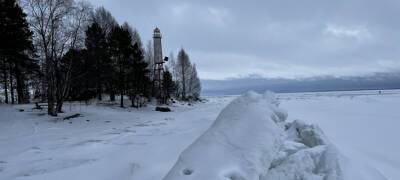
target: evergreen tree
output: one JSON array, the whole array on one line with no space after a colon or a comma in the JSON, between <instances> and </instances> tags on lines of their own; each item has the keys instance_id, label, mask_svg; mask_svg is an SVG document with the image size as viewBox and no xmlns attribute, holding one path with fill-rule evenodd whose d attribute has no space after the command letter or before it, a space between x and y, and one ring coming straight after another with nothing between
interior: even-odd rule
<instances>
[{"instance_id":1,"label":"evergreen tree","mask_svg":"<svg viewBox=\"0 0 400 180\"><path fill-rule=\"evenodd\" d=\"M28 101L30 97L27 97L27 75L37 71L38 66L36 61L31 58L33 54L32 33L26 20L26 16L21 7L17 4L15 0L0 0L0 62L3 78L4 87L7 93L7 87L11 87L11 97L14 102L14 86L16 86L18 103L24 103ZM8 100L7 94L6 92L6 100ZM7 81L7 77L9 77L9 81ZM11 84L8 86L8 82Z\"/></svg>"},{"instance_id":2,"label":"evergreen tree","mask_svg":"<svg viewBox=\"0 0 400 180\"><path fill-rule=\"evenodd\" d=\"M111 67L109 60L107 49L107 41L105 33L97 23L93 23L86 31L86 38L85 42L87 53L87 61L92 64L87 71L90 75L90 79L96 82L95 87L98 100L102 100L102 95L105 83L109 76L111 69L108 67Z\"/></svg>"},{"instance_id":3,"label":"evergreen tree","mask_svg":"<svg viewBox=\"0 0 400 180\"><path fill-rule=\"evenodd\" d=\"M84 100L86 101L92 98L96 97L97 90L94 88L96 84L92 74L90 74L89 70L92 66L91 62L88 62L87 59L88 54L86 50L70 49L63 57L60 62L72 62L69 65L71 70L69 73L71 73L71 83L69 91L69 95L68 100ZM60 68L62 74L68 73L66 68Z\"/></svg>"},{"instance_id":4,"label":"evergreen tree","mask_svg":"<svg viewBox=\"0 0 400 180\"><path fill-rule=\"evenodd\" d=\"M107 38L107 45L110 45L109 44L111 33L114 27L119 25L115 19L110 12L103 7L98 7L95 11L92 16L92 22L98 24ZM115 81L117 81L116 77L116 73L113 67L110 51L109 46L107 48L107 56L102 60L106 60L105 64L104 77L105 89L108 94L109 92L110 99L111 101L115 101L116 90L117 86L116 87Z\"/></svg>"},{"instance_id":5,"label":"evergreen tree","mask_svg":"<svg viewBox=\"0 0 400 180\"><path fill-rule=\"evenodd\" d=\"M144 61L144 55L142 50L137 43L133 45L132 54L132 58L129 64L128 75L128 86L129 84L128 90L129 94L132 104L133 107L141 107L143 103L144 103L142 99L149 96L149 92L148 89L150 89L150 80L148 77L149 70L147 68L148 64Z\"/></svg>"},{"instance_id":6,"label":"evergreen tree","mask_svg":"<svg viewBox=\"0 0 400 180\"><path fill-rule=\"evenodd\" d=\"M137 44L139 48L143 50L143 46L140 35L137 30L138 29L133 28L126 22L124 23L123 23L122 27L130 33L131 37L131 41L132 45L133 45Z\"/></svg>"},{"instance_id":7,"label":"evergreen tree","mask_svg":"<svg viewBox=\"0 0 400 180\"><path fill-rule=\"evenodd\" d=\"M124 97L126 89L126 84L127 66L131 57L133 48L131 42L131 37L129 32L123 28L119 26L115 26L112 30L109 39L110 52L114 61L114 63L117 74L118 89L120 96L120 106L124 108Z\"/></svg>"},{"instance_id":8,"label":"evergreen tree","mask_svg":"<svg viewBox=\"0 0 400 180\"><path fill-rule=\"evenodd\" d=\"M168 71L170 70L166 69L163 74L163 79L162 83L163 89L164 92L163 92L165 96L163 97L165 98L163 103L166 104L168 100L169 99L170 99L172 94L174 93L175 89L175 82L173 81L172 74Z\"/></svg>"}]
</instances>

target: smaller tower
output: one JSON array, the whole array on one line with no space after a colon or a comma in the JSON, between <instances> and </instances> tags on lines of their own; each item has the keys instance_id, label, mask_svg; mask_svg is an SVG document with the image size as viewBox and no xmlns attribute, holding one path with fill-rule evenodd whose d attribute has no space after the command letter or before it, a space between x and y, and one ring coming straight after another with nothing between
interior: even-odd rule
<instances>
[{"instance_id":1,"label":"smaller tower","mask_svg":"<svg viewBox=\"0 0 400 180\"><path fill-rule=\"evenodd\" d=\"M163 66L164 62L162 54L162 47L161 40L162 36L159 28L156 27L154 30L153 35L153 39L154 63L154 71L153 84L154 96L158 98L158 99L162 99L163 98L162 83L162 77L164 68Z\"/></svg>"}]
</instances>

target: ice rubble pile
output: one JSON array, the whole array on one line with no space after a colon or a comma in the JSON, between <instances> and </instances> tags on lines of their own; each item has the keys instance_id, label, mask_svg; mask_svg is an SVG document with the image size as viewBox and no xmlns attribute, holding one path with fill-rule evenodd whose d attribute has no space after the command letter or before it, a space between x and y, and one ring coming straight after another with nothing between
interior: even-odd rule
<instances>
[{"instance_id":1,"label":"ice rubble pile","mask_svg":"<svg viewBox=\"0 0 400 180\"><path fill-rule=\"evenodd\" d=\"M220 113L213 125L181 154L177 162L163 180L343 180L357 177L346 175L347 160L342 157L317 126L306 124L302 121L286 122L287 113L278 107L279 103L272 92L268 92L263 95L252 92L248 92L232 102Z\"/></svg>"}]
</instances>

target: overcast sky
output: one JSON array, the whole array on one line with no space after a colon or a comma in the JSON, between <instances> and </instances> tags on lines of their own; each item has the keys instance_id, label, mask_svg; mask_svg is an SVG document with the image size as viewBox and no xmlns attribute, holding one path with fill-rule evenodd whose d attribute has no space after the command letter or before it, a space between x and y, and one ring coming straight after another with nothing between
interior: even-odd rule
<instances>
[{"instance_id":1,"label":"overcast sky","mask_svg":"<svg viewBox=\"0 0 400 180\"><path fill-rule=\"evenodd\" d=\"M89 0L96 6L102 5L109 10L120 23L126 21L136 28L140 33L145 44L151 39L152 31L158 25L163 35L163 54L168 55L172 50L175 54L182 46L188 51L191 58L197 65L201 79L222 79L254 76L272 78L276 77L291 78L307 77L331 75L336 76L353 76L366 75L378 72L400 72L400 0L303 0L299 1L287 0L262 0L254 1L232 0L201 0L196 1L184 0Z\"/></svg>"}]
</instances>

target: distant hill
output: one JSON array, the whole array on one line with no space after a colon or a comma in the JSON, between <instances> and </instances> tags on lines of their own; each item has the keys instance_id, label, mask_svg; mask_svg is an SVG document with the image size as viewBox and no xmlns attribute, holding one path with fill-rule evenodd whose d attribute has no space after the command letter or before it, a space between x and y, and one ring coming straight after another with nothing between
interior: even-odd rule
<instances>
[{"instance_id":1,"label":"distant hill","mask_svg":"<svg viewBox=\"0 0 400 180\"><path fill-rule=\"evenodd\" d=\"M290 92L312 92L321 91L364 90L394 89L400 89L400 73L394 74L384 73L380 73L369 76L351 77L329 77L331 76L323 77L296 79L283 79L274 78L276 79L258 78L243 78L223 80L202 80L202 84L203 88L202 93L204 95L233 95L240 94L247 91L252 90L259 92L262 92L266 90L271 90L275 92L285 93Z\"/></svg>"}]
</instances>

